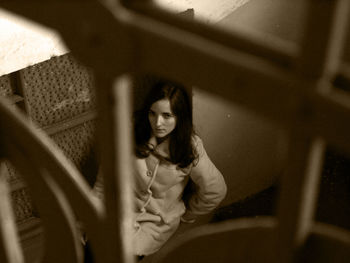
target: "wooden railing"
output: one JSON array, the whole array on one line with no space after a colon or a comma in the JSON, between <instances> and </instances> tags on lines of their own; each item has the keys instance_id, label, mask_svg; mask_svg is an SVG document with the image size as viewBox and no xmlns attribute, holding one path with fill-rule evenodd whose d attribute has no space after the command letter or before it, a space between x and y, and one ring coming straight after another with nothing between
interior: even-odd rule
<instances>
[{"instance_id":1,"label":"wooden railing","mask_svg":"<svg viewBox=\"0 0 350 263\"><path fill-rule=\"evenodd\" d=\"M341 231L315 223L313 219L325 141L350 152L350 99L332 88L331 79L343 69L342 51L344 47L349 5L347 0L329 1L308 0L307 18L303 31L303 40L299 46L277 41L267 43L257 36L252 37L224 32L206 25L190 22L170 14L152 5L152 1L38 1L29 3L25 1L2 1L2 7L59 30L73 53L84 63L94 69L96 76L98 107L98 134L105 185L106 200L103 204L91 198L87 186L76 169L50 141L45 134L33 129L20 114L1 102L0 115L2 157L10 158L19 169L25 170L33 193L40 192L40 196L33 196L41 212L47 236L44 262L80 262L81 253L73 215L77 216L85 225L97 262L132 262L131 243L128 229L131 225L130 167L131 145L129 125L130 110L129 101L130 81L128 73L139 72L150 72L196 86L229 99L264 118L274 122L288 131L291 142L287 170L283 177L278 213L276 218L237 221L195 230L166 250L158 259L167 262L177 262L178 258L189 259L192 252L210 240L227 245L215 246L217 253L223 254L229 263L234 258L239 262L250 262L251 254L247 250L260 251L257 262L289 262L306 259L312 262L344 262L349 255L350 236L345 230ZM1 216L2 262L21 262L20 249L11 219ZM0 198L2 215L8 215L8 199ZM234 251L239 244L245 245L245 256L237 257L242 251ZM211 262L203 248L200 262ZM252 239L261 241L246 249ZM333 257L337 261L326 261Z\"/></svg>"}]
</instances>

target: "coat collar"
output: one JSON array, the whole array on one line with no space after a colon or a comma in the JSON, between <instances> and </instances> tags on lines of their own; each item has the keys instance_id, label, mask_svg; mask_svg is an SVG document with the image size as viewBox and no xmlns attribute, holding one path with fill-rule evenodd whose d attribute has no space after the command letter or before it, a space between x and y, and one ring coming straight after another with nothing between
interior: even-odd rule
<instances>
[{"instance_id":1,"label":"coat collar","mask_svg":"<svg viewBox=\"0 0 350 263\"><path fill-rule=\"evenodd\" d=\"M151 149L157 154L165 158L169 158L170 157L169 146L169 138L168 138L159 144L158 145L157 140L155 136L152 136L149 141L148 143L148 147Z\"/></svg>"}]
</instances>

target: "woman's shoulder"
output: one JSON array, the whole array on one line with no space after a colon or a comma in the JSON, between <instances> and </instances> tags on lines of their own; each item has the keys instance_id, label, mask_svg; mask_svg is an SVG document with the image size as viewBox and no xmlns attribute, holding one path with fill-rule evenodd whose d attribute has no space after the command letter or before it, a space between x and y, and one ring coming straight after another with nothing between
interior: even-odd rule
<instances>
[{"instance_id":1,"label":"woman's shoulder","mask_svg":"<svg viewBox=\"0 0 350 263\"><path fill-rule=\"evenodd\" d=\"M197 147L197 145L202 144L203 144L203 142L201 138L197 134L193 134L195 135L192 135L192 142L194 147Z\"/></svg>"},{"instance_id":2,"label":"woman's shoulder","mask_svg":"<svg viewBox=\"0 0 350 263\"><path fill-rule=\"evenodd\" d=\"M204 152L204 148L202 139L196 134L195 133L192 137L192 141L193 147L196 153L197 157L200 157Z\"/></svg>"}]
</instances>

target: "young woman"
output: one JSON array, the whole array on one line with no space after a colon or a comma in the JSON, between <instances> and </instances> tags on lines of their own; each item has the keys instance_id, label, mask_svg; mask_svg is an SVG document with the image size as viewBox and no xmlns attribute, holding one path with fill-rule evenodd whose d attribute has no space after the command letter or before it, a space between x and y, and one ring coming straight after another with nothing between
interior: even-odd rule
<instances>
[{"instance_id":1,"label":"young woman","mask_svg":"<svg viewBox=\"0 0 350 263\"><path fill-rule=\"evenodd\" d=\"M201 139L193 131L191 100L184 87L176 83L160 80L155 84L145 100L142 110L135 113L134 124L135 148L134 172L135 180L135 202L134 235L135 255L144 256L155 253L175 232L181 221L187 223L194 222L198 215L206 214L218 206L226 194L226 185L222 175L209 158L205 150ZM195 185L195 191L191 193L186 207L182 198L184 189L190 178Z\"/></svg>"}]
</instances>

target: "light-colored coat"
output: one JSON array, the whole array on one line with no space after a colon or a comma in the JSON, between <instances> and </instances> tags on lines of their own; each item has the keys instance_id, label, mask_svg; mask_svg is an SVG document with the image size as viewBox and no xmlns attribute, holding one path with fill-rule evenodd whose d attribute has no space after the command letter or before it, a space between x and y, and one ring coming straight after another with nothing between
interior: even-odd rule
<instances>
[{"instance_id":1,"label":"light-colored coat","mask_svg":"<svg viewBox=\"0 0 350 263\"><path fill-rule=\"evenodd\" d=\"M181 217L184 213L194 215L200 215L208 213L218 206L226 194L227 189L223 176L211 161L208 156L203 146L202 140L198 136L194 136L193 141L198 157L194 162L185 168L181 168L166 159L170 156L168 139L158 145L155 138L151 138L149 142L150 146L154 149L147 158L141 159L135 158L134 172L135 180L135 209L134 228L135 232L133 237L136 255L148 255L157 251L174 233L178 227ZM190 177L197 189L191 195L186 209L182 199L183 191ZM100 193L98 185L95 188L95 192Z\"/></svg>"}]
</instances>

